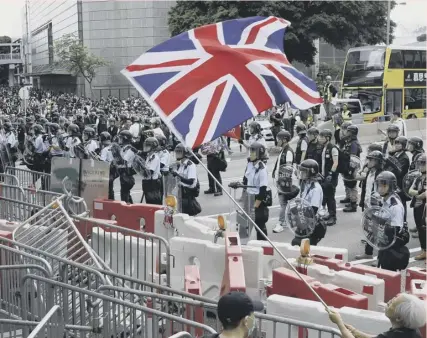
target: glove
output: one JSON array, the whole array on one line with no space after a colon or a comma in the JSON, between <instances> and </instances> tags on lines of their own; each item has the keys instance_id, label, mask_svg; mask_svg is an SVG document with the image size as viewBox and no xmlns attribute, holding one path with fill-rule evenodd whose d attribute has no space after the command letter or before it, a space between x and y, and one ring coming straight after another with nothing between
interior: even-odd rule
<instances>
[{"instance_id":1,"label":"glove","mask_svg":"<svg viewBox=\"0 0 427 338\"><path fill-rule=\"evenodd\" d=\"M238 142L239 144L243 144L243 140L241 139L239 139Z\"/></svg>"},{"instance_id":2,"label":"glove","mask_svg":"<svg viewBox=\"0 0 427 338\"><path fill-rule=\"evenodd\" d=\"M229 187L233 189L236 189L242 186L243 185L239 182L231 182L230 184L229 182Z\"/></svg>"},{"instance_id":3,"label":"glove","mask_svg":"<svg viewBox=\"0 0 427 338\"><path fill-rule=\"evenodd\" d=\"M377 206L382 207L383 203L382 205L381 197L378 193L375 193L371 194L370 202L371 206Z\"/></svg>"},{"instance_id":4,"label":"glove","mask_svg":"<svg viewBox=\"0 0 427 338\"><path fill-rule=\"evenodd\" d=\"M178 174L175 170L171 170L170 173L175 177L179 176L178 175Z\"/></svg>"}]
</instances>

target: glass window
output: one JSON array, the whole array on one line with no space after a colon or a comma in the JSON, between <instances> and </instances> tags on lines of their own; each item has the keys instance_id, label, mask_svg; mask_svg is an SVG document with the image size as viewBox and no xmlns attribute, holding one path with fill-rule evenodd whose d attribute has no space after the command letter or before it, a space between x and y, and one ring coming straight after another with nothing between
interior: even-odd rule
<instances>
[{"instance_id":1,"label":"glass window","mask_svg":"<svg viewBox=\"0 0 427 338\"><path fill-rule=\"evenodd\" d=\"M414 51L403 51L404 59L404 68L411 69L413 68L414 58Z\"/></svg>"},{"instance_id":2,"label":"glass window","mask_svg":"<svg viewBox=\"0 0 427 338\"><path fill-rule=\"evenodd\" d=\"M405 91L404 104L406 109L410 110L411 109L426 109L426 89L424 88L406 88Z\"/></svg>"},{"instance_id":3,"label":"glass window","mask_svg":"<svg viewBox=\"0 0 427 338\"><path fill-rule=\"evenodd\" d=\"M356 90L345 89L343 92L343 98L350 99L359 99L363 108L365 112L377 112L381 111L382 93L382 89L364 89ZM354 104L354 108L352 103L349 103L350 110L358 108L358 104Z\"/></svg>"},{"instance_id":4,"label":"glass window","mask_svg":"<svg viewBox=\"0 0 427 338\"><path fill-rule=\"evenodd\" d=\"M403 67L403 60L402 51L400 50L392 50L390 57L389 64L389 68L398 69L404 68Z\"/></svg>"},{"instance_id":5,"label":"glass window","mask_svg":"<svg viewBox=\"0 0 427 338\"><path fill-rule=\"evenodd\" d=\"M352 51L348 53L344 73L344 86L382 86L383 73L385 64L385 47L372 47L368 49L358 50Z\"/></svg>"}]
</instances>

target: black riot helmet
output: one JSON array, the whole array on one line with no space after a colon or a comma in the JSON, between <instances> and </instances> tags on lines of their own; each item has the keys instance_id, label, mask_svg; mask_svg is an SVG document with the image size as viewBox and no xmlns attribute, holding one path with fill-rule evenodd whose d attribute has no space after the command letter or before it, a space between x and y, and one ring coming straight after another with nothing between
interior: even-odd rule
<instances>
[{"instance_id":1,"label":"black riot helmet","mask_svg":"<svg viewBox=\"0 0 427 338\"><path fill-rule=\"evenodd\" d=\"M184 144L180 143L178 143L175 148L174 153L175 151L175 156L177 160L181 160L181 159L190 157L191 155L188 149L189 148L186 148Z\"/></svg>"},{"instance_id":2,"label":"black riot helmet","mask_svg":"<svg viewBox=\"0 0 427 338\"><path fill-rule=\"evenodd\" d=\"M314 141L319 135L320 132L318 128L316 127L312 127L307 130L307 134L310 141Z\"/></svg>"},{"instance_id":3,"label":"black riot helmet","mask_svg":"<svg viewBox=\"0 0 427 338\"><path fill-rule=\"evenodd\" d=\"M396 151L405 151L407 146L407 141L408 141L406 137L404 136L400 136L395 139L395 148L398 145L402 146L401 147L401 149L396 149Z\"/></svg>"},{"instance_id":4,"label":"black riot helmet","mask_svg":"<svg viewBox=\"0 0 427 338\"><path fill-rule=\"evenodd\" d=\"M296 133L300 136L305 136L307 133L307 129L305 125L303 124L298 124L295 128Z\"/></svg>"},{"instance_id":5,"label":"black riot helmet","mask_svg":"<svg viewBox=\"0 0 427 338\"><path fill-rule=\"evenodd\" d=\"M260 143L256 142L255 142L251 144L250 149L250 153L249 160L252 162L254 162L258 160L265 160L266 158L266 150L265 146Z\"/></svg>"},{"instance_id":6,"label":"black riot helmet","mask_svg":"<svg viewBox=\"0 0 427 338\"><path fill-rule=\"evenodd\" d=\"M419 152L423 151L423 142L422 138L415 136L414 137L410 137L408 140L408 151L412 152L411 153L415 152Z\"/></svg>"},{"instance_id":7,"label":"black riot helmet","mask_svg":"<svg viewBox=\"0 0 427 338\"><path fill-rule=\"evenodd\" d=\"M78 125L74 124L71 124L68 126L67 133L70 135L74 137L75 137L79 136L80 132L80 129Z\"/></svg>"},{"instance_id":8,"label":"black riot helmet","mask_svg":"<svg viewBox=\"0 0 427 338\"><path fill-rule=\"evenodd\" d=\"M49 130L51 134L56 135L60 129L60 128L59 124L55 123L50 123L49 126Z\"/></svg>"},{"instance_id":9,"label":"black riot helmet","mask_svg":"<svg viewBox=\"0 0 427 338\"><path fill-rule=\"evenodd\" d=\"M396 192L398 188L396 176L391 172L389 171L384 171L379 174L375 180L375 191L379 193L380 196L384 197Z\"/></svg>"},{"instance_id":10,"label":"black riot helmet","mask_svg":"<svg viewBox=\"0 0 427 338\"><path fill-rule=\"evenodd\" d=\"M387 131L387 135L389 139L393 140L397 138L400 130L398 126L394 124L392 124L388 126Z\"/></svg>"},{"instance_id":11,"label":"black riot helmet","mask_svg":"<svg viewBox=\"0 0 427 338\"><path fill-rule=\"evenodd\" d=\"M426 171L426 154L424 153L420 155L419 155L417 159L416 160L415 164L415 168L421 172L421 173L425 173Z\"/></svg>"},{"instance_id":12,"label":"black riot helmet","mask_svg":"<svg viewBox=\"0 0 427 338\"><path fill-rule=\"evenodd\" d=\"M153 137L149 137L144 141L143 146L143 152L148 153L153 152L157 150L159 146L159 142L158 142L157 138Z\"/></svg>"},{"instance_id":13,"label":"black riot helmet","mask_svg":"<svg viewBox=\"0 0 427 338\"><path fill-rule=\"evenodd\" d=\"M96 135L95 129L91 127L86 127L83 132L83 141L88 141L94 139Z\"/></svg>"},{"instance_id":14,"label":"black riot helmet","mask_svg":"<svg viewBox=\"0 0 427 338\"><path fill-rule=\"evenodd\" d=\"M40 135L44 133L44 129L42 125L38 124L34 124L32 127L32 129L35 136Z\"/></svg>"},{"instance_id":15,"label":"black riot helmet","mask_svg":"<svg viewBox=\"0 0 427 338\"><path fill-rule=\"evenodd\" d=\"M324 129L319 132L319 136L318 141L320 144L324 144L331 141L333 135L331 130L329 129Z\"/></svg>"},{"instance_id":16,"label":"black riot helmet","mask_svg":"<svg viewBox=\"0 0 427 338\"><path fill-rule=\"evenodd\" d=\"M45 125L49 123L49 122L46 118L42 118L39 120L39 124L40 124L44 127Z\"/></svg>"},{"instance_id":17,"label":"black riot helmet","mask_svg":"<svg viewBox=\"0 0 427 338\"><path fill-rule=\"evenodd\" d=\"M160 135L159 134L155 135L155 136L157 140L159 145L159 150L163 150L166 149L167 145L167 139L164 135Z\"/></svg>"},{"instance_id":18,"label":"black riot helmet","mask_svg":"<svg viewBox=\"0 0 427 338\"><path fill-rule=\"evenodd\" d=\"M249 125L249 129L250 135L254 135L262 133L261 132L261 126L258 122L254 121L252 121Z\"/></svg>"},{"instance_id":19,"label":"black riot helmet","mask_svg":"<svg viewBox=\"0 0 427 338\"><path fill-rule=\"evenodd\" d=\"M377 143L373 143L368 146L367 153L369 154L374 151L378 151L382 152L382 148L383 148L381 144Z\"/></svg>"},{"instance_id":20,"label":"black riot helmet","mask_svg":"<svg viewBox=\"0 0 427 338\"><path fill-rule=\"evenodd\" d=\"M350 136L356 137L358 135L358 131L359 131L357 126L352 124L348 126L346 130L347 135Z\"/></svg>"},{"instance_id":21,"label":"black riot helmet","mask_svg":"<svg viewBox=\"0 0 427 338\"><path fill-rule=\"evenodd\" d=\"M132 138L133 138L131 133L127 130L122 130L119 134L119 144L124 145L130 144L132 142Z\"/></svg>"},{"instance_id":22,"label":"black riot helmet","mask_svg":"<svg viewBox=\"0 0 427 338\"><path fill-rule=\"evenodd\" d=\"M153 117L150 121L150 123L151 129L155 129L160 127L161 125L161 119L157 117Z\"/></svg>"},{"instance_id":23,"label":"black riot helmet","mask_svg":"<svg viewBox=\"0 0 427 338\"><path fill-rule=\"evenodd\" d=\"M287 144L291 139L291 135L288 131L284 130L281 130L276 136L278 144L278 146L283 146L284 144L283 140L284 142L285 140Z\"/></svg>"},{"instance_id":24,"label":"black riot helmet","mask_svg":"<svg viewBox=\"0 0 427 338\"><path fill-rule=\"evenodd\" d=\"M17 119L17 124L19 125L23 125L25 122L23 118L21 117Z\"/></svg>"},{"instance_id":25,"label":"black riot helmet","mask_svg":"<svg viewBox=\"0 0 427 338\"><path fill-rule=\"evenodd\" d=\"M384 156L382 152L377 150L375 150L367 154L366 158L368 162L367 163L368 168L374 168L374 167L378 169L382 168L384 161Z\"/></svg>"},{"instance_id":26,"label":"black riot helmet","mask_svg":"<svg viewBox=\"0 0 427 338\"><path fill-rule=\"evenodd\" d=\"M302 161L299 167L299 175L300 179L304 181L307 180L312 179L317 177L319 173L319 167L318 162L312 159L307 159L303 161Z\"/></svg>"},{"instance_id":27,"label":"black riot helmet","mask_svg":"<svg viewBox=\"0 0 427 338\"><path fill-rule=\"evenodd\" d=\"M342 128L340 129L344 131L348 129L347 128L351 125L353 124L349 121L345 121L341 124L340 128Z\"/></svg>"},{"instance_id":28,"label":"black riot helmet","mask_svg":"<svg viewBox=\"0 0 427 338\"><path fill-rule=\"evenodd\" d=\"M105 131L100 134L100 140L102 145L109 145L111 142L111 134L109 132Z\"/></svg>"},{"instance_id":29,"label":"black riot helmet","mask_svg":"<svg viewBox=\"0 0 427 338\"><path fill-rule=\"evenodd\" d=\"M5 132L9 132L12 131L13 127L11 122L5 122L3 125L3 127L5 131Z\"/></svg>"}]
</instances>

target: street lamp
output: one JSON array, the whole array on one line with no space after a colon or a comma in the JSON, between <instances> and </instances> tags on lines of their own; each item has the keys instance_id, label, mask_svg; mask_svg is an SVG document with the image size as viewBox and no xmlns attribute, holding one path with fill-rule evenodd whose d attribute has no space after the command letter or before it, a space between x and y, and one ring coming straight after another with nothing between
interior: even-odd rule
<instances>
[{"instance_id":1,"label":"street lamp","mask_svg":"<svg viewBox=\"0 0 427 338\"><path fill-rule=\"evenodd\" d=\"M390 24L391 18L390 20L391 8L391 0L387 0L387 23L386 42L386 46L389 46L390 42ZM399 5L406 5L406 2L399 2L401 3L396 3L397 7Z\"/></svg>"}]
</instances>

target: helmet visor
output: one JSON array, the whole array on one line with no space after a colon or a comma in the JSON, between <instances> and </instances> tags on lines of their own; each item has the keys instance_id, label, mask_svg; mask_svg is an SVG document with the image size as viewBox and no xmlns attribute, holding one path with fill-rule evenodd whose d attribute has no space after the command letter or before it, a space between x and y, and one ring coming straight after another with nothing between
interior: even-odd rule
<instances>
[{"instance_id":1,"label":"helmet visor","mask_svg":"<svg viewBox=\"0 0 427 338\"><path fill-rule=\"evenodd\" d=\"M391 130L387 132L387 136L391 139L393 139L397 138L398 134L399 133L395 130Z\"/></svg>"},{"instance_id":2,"label":"helmet visor","mask_svg":"<svg viewBox=\"0 0 427 338\"><path fill-rule=\"evenodd\" d=\"M384 196L388 194L390 190L390 182L389 182L386 180L376 180L375 183L375 190L380 196Z\"/></svg>"},{"instance_id":3,"label":"helmet visor","mask_svg":"<svg viewBox=\"0 0 427 338\"><path fill-rule=\"evenodd\" d=\"M147 153L152 151L152 145L147 143L144 143L143 146L143 152Z\"/></svg>"},{"instance_id":4,"label":"helmet visor","mask_svg":"<svg viewBox=\"0 0 427 338\"><path fill-rule=\"evenodd\" d=\"M298 178L301 180L307 180L310 176L310 174L309 169L305 168L300 166L298 173Z\"/></svg>"},{"instance_id":5,"label":"helmet visor","mask_svg":"<svg viewBox=\"0 0 427 338\"><path fill-rule=\"evenodd\" d=\"M177 160L182 160L180 159L184 158L184 151L181 149L175 149L175 156Z\"/></svg>"},{"instance_id":6,"label":"helmet visor","mask_svg":"<svg viewBox=\"0 0 427 338\"><path fill-rule=\"evenodd\" d=\"M418 160L415 162L415 166L416 170L418 170L423 173L426 172L426 161L424 160Z\"/></svg>"}]
</instances>

